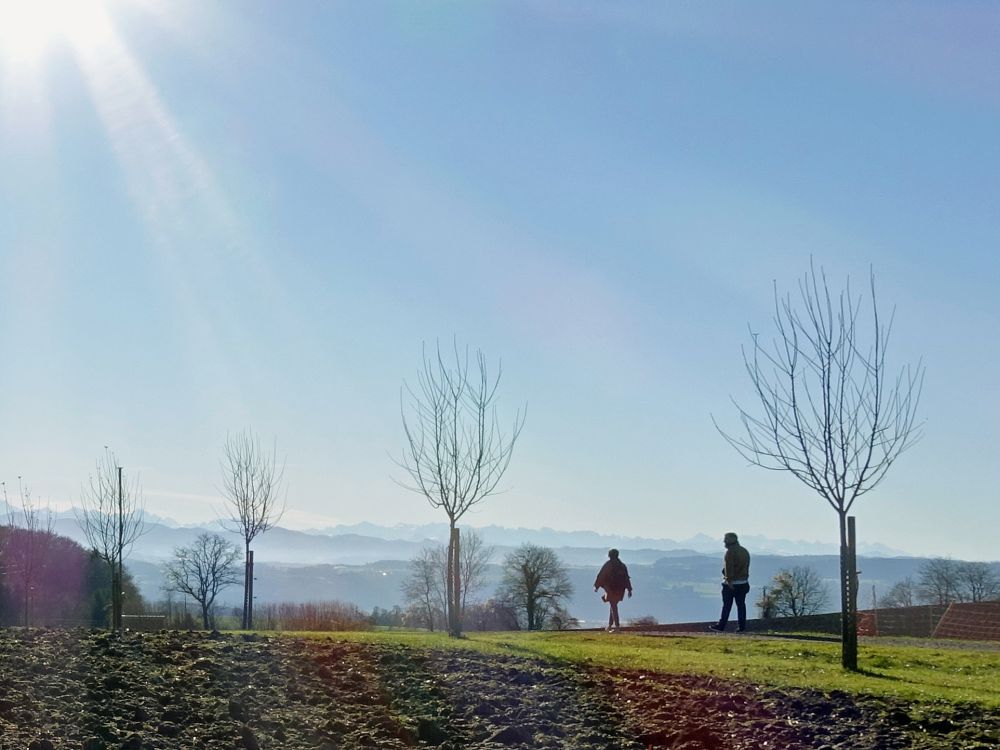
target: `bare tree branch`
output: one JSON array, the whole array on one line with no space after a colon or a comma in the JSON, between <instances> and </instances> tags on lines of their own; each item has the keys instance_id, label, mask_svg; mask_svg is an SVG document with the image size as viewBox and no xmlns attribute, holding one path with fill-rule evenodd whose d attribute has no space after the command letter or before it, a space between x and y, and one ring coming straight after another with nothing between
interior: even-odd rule
<instances>
[{"instance_id":1,"label":"bare tree branch","mask_svg":"<svg viewBox=\"0 0 1000 750\"><path fill-rule=\"evenodd\" d=\"M477 350L474 367L470 365L469 350L461 351L455 346L450 360L446 361L439 344L430 356L425 347L415 387L405 383L401 393L401 415L406 441L402 459L395 462L410 476L410 482L401 485L424 495L433 507L443 509L451 522L457 522L469 508L498 492L498 486L510 463L514 445L524 424L525 414L521 408L516 412L508 432L501 427L497 411L497 393L503 367L497 366L495 377L490 375L485 355Z\"/></svg>"},{"instance_id":2,"label":"bare tree branch","mask_svg":"<svg viewBox=\"0 0 1000 750\"><path fill-rule=\"evenodd\" d=\"M920 438L922 428L915 419L925 373L922 364L902 368L894 377L888 373L886 357L892 320L882 321L876 301L874 274L870 280L872 341L866 345L860 341L859 322L863 299L852 294L849 283L837 298L832 295L825 275L811 266L809 273L799 284L799 309L789 296L781 297L775 287L773 322L778 334L768 347L751 331L752 347L743 350L744 367L757 395L757 409L751 411L734 401L743 430L736 433L724 430L713 417L717 430L749 463L773 471L787 471L815 491L840 514L846 514L858 498L878 486L898 456Z\"/></svg>"}]
</instances>

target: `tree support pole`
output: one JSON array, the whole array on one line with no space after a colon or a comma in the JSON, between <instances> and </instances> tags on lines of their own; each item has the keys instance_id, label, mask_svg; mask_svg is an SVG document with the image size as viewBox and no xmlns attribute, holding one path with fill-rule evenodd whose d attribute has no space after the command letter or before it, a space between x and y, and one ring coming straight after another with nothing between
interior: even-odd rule
<instances>
[{"instance_id":1,"label":"tree support pole","mask_svg":"<svg viewBox=\"0 0 1000 750\"><path fill-rule=\"evenodd\" d=\"M857 608L858 590L857 547L855 517L850 515L847 519L848 525L848 578L847 582L849 598L849 637L845 644L845 661L850 662L844 666L853 671L857 671L858 667L857 661L858 657L858 612Z\"/></svg>"},{"instance_id":2,"label":"tree support pole","mask_svg":"<svg viewBox=\"0 0 1000 750\"><path fill-rule=\"evenodd\" d=\"M248 562L247 575L248 579L246 619L247 619L246 629L253 629L253 601L254 597L253 593L254 575L254 553L251 549L248 554Z\"/></svg>"},{"instance_id":3,"label":"tree support pole","mask_svg":"<svg viewBox=\"0 0 1000 750\"><path fill-rule=\"evenodd\" d=\"M123 587L123 563L124 529L123 467L117 466L118 488L118 532L114 567L116 573L112 576L113 582L113 624L112 629L120 633L122 632Z\"/></svg>"}]
</instances>

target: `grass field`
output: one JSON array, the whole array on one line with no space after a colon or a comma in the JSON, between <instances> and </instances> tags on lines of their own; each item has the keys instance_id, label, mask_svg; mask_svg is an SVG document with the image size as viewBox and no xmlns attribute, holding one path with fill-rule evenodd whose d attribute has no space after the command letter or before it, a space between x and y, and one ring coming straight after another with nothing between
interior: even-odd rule
<instances>
[{"instance_id":1,"label":"grass field","mask_svg":"<svg viewBox=\"0 0 1000 750\"><path fill-rule=\"evenodd\" d=\"M660 673L707 675L782 687L796 687L894 697L919 703L942 701L953 703L971 702L995 708L1000 706L1000 651L923 647L887 642L860 648L859 673L846 672L840 666L840 644L823 641L746 636L666 636L662 637L594 632L475 633L458 640L444 635L403 631L378 631L334 635L338 638L367 642L395 643L425 648L456 648L540 658L564 663L652 671Z\"/></svg>"}]
</instances>

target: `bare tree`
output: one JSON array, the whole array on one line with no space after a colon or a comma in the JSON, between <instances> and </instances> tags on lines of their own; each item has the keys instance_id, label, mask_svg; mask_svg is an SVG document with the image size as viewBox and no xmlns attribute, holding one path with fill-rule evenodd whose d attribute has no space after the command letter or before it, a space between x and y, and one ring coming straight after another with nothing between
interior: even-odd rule
<instances>
[{"instance_id":1,"label":"bare tree","mask_svg":"<svg viewBox=\"0 0 1000 750\"><path fill-rule=\"evenodd\" d=\"M450 533L448 547L446 596L449 630L454 636L461 633L461 584L455 586L456 568L460 568L457 522L472 507L498 491L498 486L509 465L515 443L524 423L524 411L516 411L509 433L502 429L497 412L497 393L503 369L498 365L495 376L490 375L485 355L477 349L474 366L470 364L469 350L462 351L455 345L452 357L444 358L439 343L433 356L424 349L416 387L405 384L401 394L401 414L406 441L402 459L396 463L408 473L411 482L402 486L425 496L432 507L443 509L448 518Z\"/></svg>"},{"instance_id":2,"label":"bare tree","mask_svg":"<svg viewBox=\"0 0 1000 750\"><path fill-rule=\"evenodd\" d=\"M487 569L495 553L495 548L491 545L487 545L482 536L473 529L466 529L459 552L460 578L460 611L464 615L467 606L484 586Z\"/></svg>"},{"instance_id":3,"label":"bare tree","mask_svg":"<svg viewBox=\"0 0 1000 750\"><path fill-rule=\"evenodd\" d=\"M214 604L218 595L225 587L240 582L236 564L240 558L240 551L236 546L217 534L201 533L189 547L176 547L173 560L166 564L164 569L168 589L191 596L201 607L203 627L207 630L214 625Z\"/></svg>"},{"instance_id":4,"label":"bare tree","mask_svg":"<svg viewBox=\"0 0 1000 750\"><path fill-rule=\"evenodd\" d=\"M946 606L954 602L962 601L961 563L949 558L936 558L924 562L919 569L919 579L918 590L920 598L925 602L942 606Z\"/></svg>"},{"instance_id":5,"label":"bare tree","mask_svg":"<svg viewBox=\"0 0 1000 750\"><path fill-rule=\"evenodd\" d=\"M409 576L404 580L401 588L406 602L415 607L429 630L433 632L439 615L445 603L443 588L444 576L442 569L445 556L442 547L424 548L410 562Z\"/></svg>"},{"instance_id":6,"label":"bare tree","mask_svg":"<svg viewBox=\"0 0 1000 750\"><path fill-rule=\"evenodd\" d=\"M253 540L270 529L279 522L284 510L284 498L279 496L285 465L278 466L275 442L270 451L264 449L258 437L249 428L242 433L227 435L222 463L223 489L231 514L227 528L243 537L245 558L242 629L253 628L253 554L251 547Z\"/></svg>"},{"instance_id":7,"label":"bare tree","mask_svg":"<svg viewBox=\"0 0 1000 750\"><path fill-rule=\"evenodd\" d=\"M423 549L410 562L410 573L401 586L407 603L417 606L432 632L438 613L447 612L447 587L449 574L447 565L448 549L446 545L437 545ZM459 550L459 607L460 615L464 618L467 609L476 595L484 586L487 567L494 556L495 547L485 544L483 537L470 528L465 535Z\"/></svg>"},{"instance_id":8,"label":"bare tree","mask_svg":"<svg viewBox=\"0 0 1000 750\"><path fill-rule=\"evenodd\" d=\"M508 554L503 562L503 575L498 592L501 599L510 603L523 619L528 630L542 629L553 616L561 620L568 619L562 604L572 596L573 588L564 565L553 550L528 543Z\"/></svg>"},{"instance_id":9,"label":"bare tree","mask_svg":"<svg viewBox=\"0 0 1000 750\"><path fill-rule=\"evenodd\" d=\"M768 591L774 614L783 617L799 617L819 613L829 600L829 592L826 585L813 568L806 566L795 566L779 571L774 577Z\"/></svg>"},{"instance_id":10,"label":"bare tree","mask_svg":"<svg viewBox=\"0 0 1000 750\"><path fill-rule=\"evenodd\" d=\"M774 324L778 333L770 345L751 329L751 346L743 349L744 364L759 403L754 413L736 403L743 430L734 435L716 426L728 442L751 464L774 471L787 471L824 499L838 515L841 546L841 601L843 632L843 666L857 670L855 571L851 571L853 555L848 546L848 515L857 499L877 487L897 458L921 435L915 418L925 372L921 363L903 368L894 376L887 367L887 351L894 316L882 317L876 301L874 273L870 274L870 321L862 320L863 297L852 293L849 281L840 295L832 295L824 272L811 269L799 283L798 303L774 290ZM860 328L870 325L870 339L865 341Z\"/></svg>"},{"instance_id":11,"label":"bare tree","mask_svg":"<svg viewBox=\"0 0 1000 750\"><path fill-rule=\"evenodd\" d=\"M907 577L893 584L881 598L879 605L883 608L891 608L910 607L915 605L917 594L917 586L911 577Z\"/></svg>"},{"instance_id":12,"label":"bare tree","mask_svg":"<svg viewBox=\"0 0 1000 750\"><path fill-rule=\"evenodd\" d=\"M103 458L97 461L96 468L81 492L81 509L76 512L76 519L95 554L109 566L111 574L111 598L112 606L111 629L121 631L122 625L124 581L124 559L144 530L144 511L142 494L137 476L130 480L124 476L123 469L114 453L106 448Z\"/></svg>"},{"instance_id":13,"label":"bare tree","mask_svg":"<svg viewBox=\"0 0 1000 750\"><path fill-rule=\"evenodd\" d=\"M959 565L959 577L963 590L963 599L972 602L990 601L1000 597L1000 577L988 563L980 562L966 562Z\"/></svg>"},{"instance_id":14,"label":"bare tree","mask_svg":"<svg viewBox=\"0 0 1000 750\"><path fill-rule=\"evenodd\" d=\"M43 509L32 496L30 489L19 476L18 481L20 513L15 512L13 508L9 508L11 516L10 523L11 527L19 526L25 533L15 536L8 552L9 570L14 576L21 591L23 622L25 627L30 627L32 603L37 580L42 573L47 557L47 552L52 540L54 519L51 509L47 506ZM5 502L7 501L5 486L4 488Z\"/></svg>"}]
</instances>

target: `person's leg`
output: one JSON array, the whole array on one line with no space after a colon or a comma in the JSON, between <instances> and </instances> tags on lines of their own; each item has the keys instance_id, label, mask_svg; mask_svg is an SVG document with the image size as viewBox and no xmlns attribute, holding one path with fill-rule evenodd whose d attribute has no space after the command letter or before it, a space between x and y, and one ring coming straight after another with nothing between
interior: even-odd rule
<instances>
[{"instance_id":1,"label":"person's leg","mask_svg":"<svg viewBox=\"0 0 1000 750\"><path fill-rule=\"evenodd\" d=\"M725 630L734 601L734 594L733 587L723 584L722 587L722 595L723 605L718 626L720 630Z\"/></svg>"},{"instance_id":2,"label":"person's leg","mask_svg":"<svg viewBox=\"0 0 1000 750\"><path fill-rule=\"evenodd\" d=\"M740 584L734 587L734 595L736 603L738 619L738 629L744 632L746 625L746 598L750 588L749 584Z\"/></svg>"},{"instance_id":3,"label":"person's leg","mask_svg":"<svg viewBox=\"0 0 1000 750\"><path fill-rule=\"evenodd\" d=\"M609 618L608 627L609 631L614 625L614 621L615 611L616 606L614 602L609 601Z\"/></svg>"},{"instance_id":4,"label":"person's leg","mask_svg":"<svg viewBox=\"0 0 1000 750\"><path fill-rule=\"evenodd\" d=\"M611 615L613 622L613 627L617 629L620 627L619 615L618 608L618 602L614 601L611 604Z\"/></svg>"}]
</instances>

